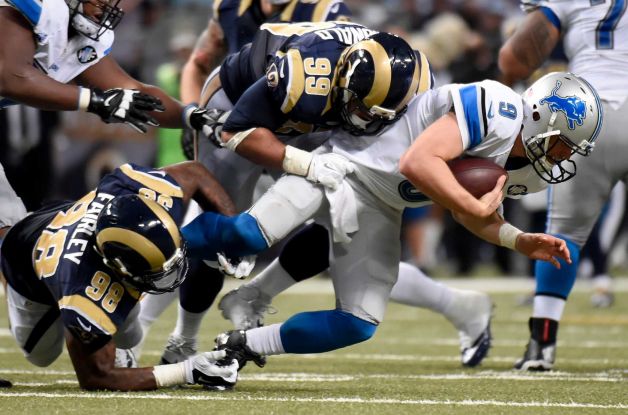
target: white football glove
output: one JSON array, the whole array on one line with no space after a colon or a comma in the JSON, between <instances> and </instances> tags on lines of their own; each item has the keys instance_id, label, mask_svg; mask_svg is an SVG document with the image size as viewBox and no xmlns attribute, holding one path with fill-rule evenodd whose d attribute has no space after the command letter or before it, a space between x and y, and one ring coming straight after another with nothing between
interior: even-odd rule
<instances>
[{"instance_id":1,"label":"white football glove","mask_svg":"<svg viewBox=\"0 0 628 415\"><path fill-rule=\"evenodd\" d=\"M152 111L164 112L165 108L162 104L159 98L134 90L117 88L109 89L104 92L96 88L91 90L87 90L83 89L82 91L89 91L89 101L86 110L96 114L106 123L124 123L129 125L140 132L147 132L146 125L157 126L160 124L151 116L147 114Z\"/></svg>"},{"instance_id":2,"label":"white football glove","mask_svg":"<svg viewBox=\"0 0 628 415\"><path fill-rule=\"evenodd\" d=\"M308 180L315 183L319 183L333 190L337 189L343 181L346 175L354 172L356 167L353 163L341 155L333 153L327 153L325 154L313 154L306 178Z\"/></svg>"},{"instance_id":3,"label":"white football glove","mask_svg":"<svg viewBox=\"0 0 628 415\"><path fill-rule=\"evenodd\" d=\"M213 389L222 390L231 389L235 384L237 380L239 364L235 358L228 362L222 361L228 355L225 350L200 353L184 361L186 378L187 384L196 384Z\"/></svg>"},{"instance_id":4,"label":"white football glove","mask_svg":"<svg viewBox=\"0 0 628 415\"><path fill-rule=\"evenodd\" d=\"M218 253L217 256L220 271L224 274L231 277L238 279L243 279L249 276L253 269L255 265L256 259L256 255L251 255L238 258L239 262L232 264L230 260L222 253Z\"/></svg>"}]
</instances>

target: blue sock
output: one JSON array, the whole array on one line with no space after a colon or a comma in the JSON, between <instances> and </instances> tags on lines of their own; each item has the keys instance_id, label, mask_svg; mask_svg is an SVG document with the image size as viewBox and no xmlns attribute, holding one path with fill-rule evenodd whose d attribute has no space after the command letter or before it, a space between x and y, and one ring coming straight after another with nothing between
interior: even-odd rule
<instances>
[{"instance_id":1,"label":"blue sock","mask_svg":"<svg viewBox=\"0 0 628 415\"><path fill-rule=\"evenodd\" d=\"M223 252L229 257L239 257L258 253L268 247L255 218L246 212L232 217L229 217L211 212L205 212L181 229L181 233L187 244L188 252L192 257L215 261L217 252Z\"/></svg>"},{"instance_id":2,"label":"blue sock","mask_svg":"<svg viewBox=\"0 0 628 415\"><path fill-rule=\"evenodd\" d=\"M324 310L326 311L307 312L296 314L281 325L280 334L283 347L286 353L318 353L330 351L358 343L370 339L378 326L340 310Z\"/></svg>"},{"instance_id":3,"label":"blue sock","mask_svg":"<svg viewBox=\"0 0 628 415\"><path fill-rule=\"evenodd\" d=\"M576 278L580 255L580 247L572 241L560 235L554 235L566 241L571 257L573 263L569 264L560 259L561 269L556 269L551 263L544 261L536 261L535 268L536 290L536 295L544 295L566 299L574 286Z\"/></svg>"}]
</instances>

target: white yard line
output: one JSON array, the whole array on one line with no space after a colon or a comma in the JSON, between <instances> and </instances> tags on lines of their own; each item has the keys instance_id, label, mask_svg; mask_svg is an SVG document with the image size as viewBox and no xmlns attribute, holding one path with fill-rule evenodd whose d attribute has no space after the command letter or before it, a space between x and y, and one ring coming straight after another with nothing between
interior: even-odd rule
<instances>
[{"instance_id":1,"label":"white yard line","mask_svg":"<svg viewBox=\"0 0 628 415\"><path fill-rule=\"evenodd\" d=\"M385 374L330 374L308 373L290 373L268 372L253 374L243 374L238 378L242 381L290 382L344 382L365 379L421 380L505 380L528 381L565 381L588 382L624 382L628 380L621 374L615 371L586 373L571 373L558 371L543 373L531 373L508 371L494 371L490 370L471 373L456 373L417 375ZM31 375L74 376L74 372L68 371L48 371L7 369L9 370L0 370L1 375ZM14 383L19 386L47 386L57 384L77 384L75 380L62 379L46 382L30 382Z\"/></svg>"},{"instance_id":2,"label":"white yard line","mask_svg":"<svg viewBox=\"0 0 628 415\"><path fill-rule=\"evenodd\" d=\"M628 404L598 404L573 402L524 402L489 400L410 400L388 399L367 399L351 397L323 398L268 397L248 395L194 395L186 396L158 393L127 393L123 394L117 393L52 393L8 392L0 391L0 398L16 398L20 397L31 398L64 399L134 399L139 400L146 399L153 400L157 399L166 400L197 401L223 401L258 402L321 403L380 404L389 405L394 404L411 405L456 406L486 406L509 407L544 407L567 408L616 409L628 409Z\"/></svg>"}]
</instances>

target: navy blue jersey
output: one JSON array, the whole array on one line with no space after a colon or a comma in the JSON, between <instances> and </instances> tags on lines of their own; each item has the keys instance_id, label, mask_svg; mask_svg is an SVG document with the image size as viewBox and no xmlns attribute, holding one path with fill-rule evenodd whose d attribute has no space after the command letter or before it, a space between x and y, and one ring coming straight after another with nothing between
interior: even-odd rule
<instances>
[{"instance_id":1,"label":"navy blue jersey","mask_svg":"<svg viewBox=\"0 0 628 415\"><path fill-rule=\"evenodd\" d=\"M307 125L317 127L333 127L340 122L338 114L332 110L331 93L335 80L339 59L347 47L370 36L377 32L355 23L327 22L323 23L263 24L251 46L245 48L239 53L228 57L221 67L220 74L222 87L235 106L224 127L225 131L241 131L256 127L264 127L287 135L286 126ZM308 131L294 131L300 133Z\"/></svg>"},{"instance_id":2,"label":"navy blue jersey","mask_svg":"<svg viewBox=\"0 0 628 415\"><path fill-rule=\"evenodd\" d=\"M213 16L222 29L228 53L234 53L240 50L245 44L250 43L261 25L266 22L318 22L340 20L347 20L351 13L342 0L293 0L280 12L268 18L262 12L259 0L214 0Z\"/></svg>"},{"instance_id":3,"label":"navy blue jersey","mask_svg":"<svg viewBox=\"0 0 628 415\"><path fill-rule=\"evenodd\" d=\"M183 212L182 200L183 192L177 183L163 171L126 164L102 179L97 188L74 203L63 203L37 211L23 219L11 229L2 247L2 268L10 285L22 295L34 301L50 304L57 304L64 324L77 338L88 344L104 344L114 335L138 301L141 293L125 283L104 263L102 257L94 250L95 242L94 232L98 215L107 203L115 197L128 194L138 194L155 201L165 208L178 225L182 222Z\"/></svg>"}]
</instances>

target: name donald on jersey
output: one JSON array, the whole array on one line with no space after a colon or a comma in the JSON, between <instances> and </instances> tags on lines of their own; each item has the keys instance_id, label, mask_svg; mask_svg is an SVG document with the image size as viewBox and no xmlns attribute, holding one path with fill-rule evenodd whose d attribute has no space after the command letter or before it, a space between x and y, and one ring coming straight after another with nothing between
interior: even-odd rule
<instances>
[{"instance_id":1,"label":"name donald on jersey","mask_svg":"<svg viewBox=\"0 0 628 415\"><path fill-rule=\"evenodd\" d=\"M106 204L116 196L102 192L96 194L95 198L88 206L86 211L73 232L70 240L67 245L66 251L63 256L63 259L67 259L76 264L79 265L89 240L95 231L98 217L100 213Z\"/></svg>"},{"instance_id":2,"label":"name donald on jersey","mask_svg":"<svg viewBox=\"0 0 628 415\"><path fill-rule=\"evenodd\" d=\"M335 39L343 43L350 45L365 39L378 32L367 28L359 26L353 26L349 27L336 27L334 28L317 30L315 34L323 40L330 40Z\"/></svg>"}]
</instances>

